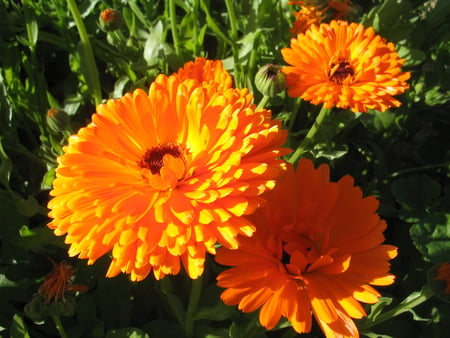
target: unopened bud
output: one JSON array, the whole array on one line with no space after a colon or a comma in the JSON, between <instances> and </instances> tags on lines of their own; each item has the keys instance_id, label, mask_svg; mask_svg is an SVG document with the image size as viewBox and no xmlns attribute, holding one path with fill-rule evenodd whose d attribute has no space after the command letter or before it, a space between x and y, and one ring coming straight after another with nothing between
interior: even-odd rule
<instances>
[{"instance_id":1,"label":"unopened bud","mask_svg":"<svg viewBox=\"0 0 450 338\"><path fill-rule=\"evenodd\" d=\"M255 77L255 83L256 87L262 94L266 96L273 97L283 91L286 87L286 79L285 75L281 70L281 66L271 64L267 64L260 68Z\"/></svg>"},{"instance_id":2,"label":"unopened bud","mask_svg":"<svg viewBox=\"0 0 450 338\"><path fill-rule=\"evenodd\" d=\"M55 108L51 108L47 110L46 117L47 124L50 129L55 132L59 132L64 131L70 129L70 118L68 114L64 111L60 109Z\"/></svg>"},{"instance_id":3,"label":"unopened bud","mask_svg":"<svg viewBox=\"0 0 450 338\"><path fill-rule=\"evenodd\" d=\"M123 17L121 12L111 8L103 10L100 14L99 19L99 24L101 29L106 32L110 32L114 31L118 29L122 26L123 22Z\"/></svg>"}]
</instances>

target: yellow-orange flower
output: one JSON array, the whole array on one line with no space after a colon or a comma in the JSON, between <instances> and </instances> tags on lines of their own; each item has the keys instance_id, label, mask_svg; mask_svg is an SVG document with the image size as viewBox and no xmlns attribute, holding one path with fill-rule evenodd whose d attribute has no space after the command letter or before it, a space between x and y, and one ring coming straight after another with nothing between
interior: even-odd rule
<instances>
[{"instance_id":1,"label":"yellow-orange flower","mask_svg":"<svg viewBox=\"0 0 450 338\"><path fill-rule=\"evenodd\" d=\"M435 279L438 280L444 281L446 285L445 288L444 293L446 294L450 294L450 263L441 263L443 264L439 265Z\"/></svg>"},{"instance_id":2,"label":"yellow-orange flower","mask_svg":"<svg viewBox=\"0 0 450 338\"><path fill-rule=\"evenodd\" d=\"M49 202L51 222L49 226L58 235L66 235L65 242L70 244L69 255L87 259L90 264L112 250L112 260L106 276L114 276L121 272L131 274L131 280L142 280L152 271L157 279L179 272L181 262L191 278L196 278L202 274L206 252L214 254L216 241L227 247L237 248L237 234L249 236L255 231L253 225L240 216L252 213L263 200L260 195L275 185L275 181L284 169L284 162L277 158L289 151L282 147L287 133L281 130L281 121L272 120L270 111L263 109L255 110L252 96L247 89L226 88L228 84L215 82L226 77L219 63L205 62L204 72L192 64L170 76L160 75L150 87L148 94L140 90L98 106L91 123L69 139L63 155L59 157L53 189L50 194L55 197Z\"/></svg>"},{"instance_id":3,"label":"yellow-orange flower","mask_svg":"<svg viewBox=\"0 0 450 338\"><path fill-rule=\"evenodd\" d=\"M208 84L207 88L218 91L223 91L232 87L232 78L229 72L223 68L223 63L219 60L210 60L202 57L198 57L193 61L187 62L183 67L178 70L177 75L180 80L193 79Z\"/></svg>"},{"instance_id":4,"label":"yellow-orange flower","mask_svg":"<svg viewBox=\"0 0 450 338\"><path fill-rule=\"evenodd\" d=\"M353 178L346 176L335 183L329 181L329 166L323 165L316 170L311 161L303 159L299 162L296 174L291 166L275 189L268 193L266 206L249 217L257 227L253 238L240 238L239 248L235 250L224 248L217 249L216 262L233 267L217 275L218 285L226 289L220 296L228 306L237 304L242 311L249 312L260 309L259 318L261 325L269 329L274 328L282 316L287 318L298 333L310 332L312 324L312 313L327 337L358 337L358 331L352 319L364 317L366 313L359 302L376 303L380 295L371 285L391 285L395 277L389 273L389 260L396 256L397 250L394 246L382 244L384 240L383 232L387 224L375 213L379 202L373 197L363 197L361 189L354 186Z\"/></svg>"},{"instance_id":5,"label":"yellow-orange flower","mask_svg":"<svg viewBox=\"0 0 450 338\"><path fill-rule=\"evenodd\" d=\"M88 287L84 285L76 285L72 283L74 276L76 270L68 263L66 261L62 261L60 264L56 264L53 260L51 260L54 270L48 274L44 277L44 281L40 287L39 292L42 296L45 301L49 302L53 301L56 302L64 299L64 295L69 292L83 292L87 291Z\"/></svg>"},{"instance_id":6,"label":"yellow-orange flower","mask_svg":"<svg viewBox=\"0 0 450 338\"><path fill-rule=\"evenodd\" d=\"M375 33L373 27L366 28L362 25L343 21L333 21L329 24L314 25L304 34L300 34L295 38L291 40L291 47L282 49L283 58L290 66L282 67L287 77L288 94L292 97L299 97L317 105L322 103L326 107L350 108L353 112L365 112L369 109L384 111L391 107L399 107L402 103L392 96L402 94L409 87L406 81L410 76L410 72L401 72L401 67L404 63L405 59L399 59L393 43L389 43Z\"/></svg>"}]
</instances>

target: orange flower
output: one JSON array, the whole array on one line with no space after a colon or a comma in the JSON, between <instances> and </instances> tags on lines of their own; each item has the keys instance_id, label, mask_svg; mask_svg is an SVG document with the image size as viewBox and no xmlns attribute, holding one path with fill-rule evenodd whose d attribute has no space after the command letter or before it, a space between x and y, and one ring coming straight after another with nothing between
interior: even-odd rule
<instances>
[{"instance_id":1,"label":"orange flower","mask_svg":"<svg viewBox=\"0 0 450 338\"><path fill-rule=\"evenodd\" d=\"M301 10L294 13L295 19L293 26L290 31L292 36L296 36L300 33L304 33L309 29L311 25L315 24L319 24L323 19L324 11L317 8L313 6L303 5Z\"/></svg>"},{"instance_id":2,"label":"orange flower","mask_svg":"<svg viewBox=\"0 0 450 338\"><path fill-rule=\"evenodd\" d=\"M339 20L344 19L348 19L352 17L356 10L351 1L349 0L294 0L287 3L293 5L297 5L301 7L301 12L305 9L314 9L320 13L319 19L320 19L318 23L325 22L332 19Z\"/></svg>"},{"instance_id":3,"label":"orange flower","mask_svg":"<svg viewBox=\"0 0 450 338\"><path fill-rule=\"evenodd\" d=\"M51 261L53 265L54 271L48 274L44 277L44 281L39 289L39 292L47 303L52 301L56 302L63 299L64 299L64 295L69 292L86 292L89 287L82 285L77 285L71 284L76 270L70 265L67 262L63 261L58 265L52 259Z\"/></svg>"},{"instance_id":4,"label":"orange flower","mask_svg":"<svg viewBox=\"0 0 450 338\"><path fill-rule=\"evenodd\" d=\"M160 75L150 87L148 94L140 90L98 106L91 123L69 139L69 144L64 148L65 154L58 159L57 174L51 194L54 198L49 202L51 222L48 226L55 230L56 235L66 235L66 243L70 244L69 255L87 259L90 264L112 250L112 261L106 276L112 277L122 272L131 274L131 280L143 280L152 270L157 279L179 272L181 262L191 278L196 278L202 274L206 252L214 254L216 241L227 247L237 248L238 243L235 237L239 234L250 236L254 230L253 225L240 216L252 213L262 202L261 194L275 185L275 181L284 169L284 162L277 158L290 151L282 147L287 133L281 130L281 121L271 120L271 112L263 109L255 110L252 96L247 89L228 89L227 78L219 62L207 61L202 71L194 64L189 64L177 74L170 76Z\"/></svg>"},{"instance_id":5,"label":"orange flower","mask_svg":"<svg viewBox=\"0 0 450 338\"><path fill-rule=\"evenodd\" d=\"M437 272L437 276L434 278L437 280L445 281L446 285L444 292L446 294L450 294L450 263L443 263L438 267Z\"/></svg>"},{"instance_id":6,"label":"orange flower","mask_svg":"<svg viewBox=\"0 0 450 338\"><path fill-rule=\"evenodd\" d=\"M219 60L209 60L201 57L197 57L194 61L187 62L184 67L179 69L177 73L179 79L183 80L190 79L194 79L202 83L215 84L208 87L214 90L223 91L232 87L232 78L230 74L223 68L223 63Z\"/></svg>"},{"instance_id":7,"label":"orange flower","mask_svg":"<svg viewBox=\"0 0 450 338\"><path fill-rule=\"evenodd\" d=\"M260 308L259 318L261 325L269 329L274 328L282 316L286 317L298 333L310 332L312 324L311 311L327 337L358 337L358 331L351 318L360 318L367 315L359 302L376 303L380 294L369 285L391 285L395 277L389 273L389 260L396 256L397 247L381 244L384 240L383 232L387 224L375 213L379 202L373 197L362 198L361 188L353 186L353 179L347 175L336 183L329 182L329 166L323 165L316 170L311 161L302 158L295 173L291 166L273 192L268 193L266 206L250 217L257 228L253 238L240 238L239 250L217 249L216 262L233 267L219 274L217 278L219 287L227 288L220 296L227 305L238 305L243 312L250 312Z\"/></svg>"},{"instance_id":8,"label":"orange flower","mask_svg":"<svg viewBox=\"0 0 450 338\"><path fill-rule=\"evenodd\" d=\"M323 103L326 108L336 107L341 108L349 108L355 112L365 112L369 109L384 111L391 107L397 107L402 104L392 97L404 92L409 87L406 81L410 76L410 72L400 72L405 59L399 59L393 43L388 43L382 38L376 34L373 28L366 28L359 24L342 21L333 21L329 24L314 25L304 34L299 34L296 39L291 39L291 48L284 48L281 52L285 61L292 66L282 68L287 77L288 94L292 97L300 97L316 105Z\"/></svg>"}]
</instances>

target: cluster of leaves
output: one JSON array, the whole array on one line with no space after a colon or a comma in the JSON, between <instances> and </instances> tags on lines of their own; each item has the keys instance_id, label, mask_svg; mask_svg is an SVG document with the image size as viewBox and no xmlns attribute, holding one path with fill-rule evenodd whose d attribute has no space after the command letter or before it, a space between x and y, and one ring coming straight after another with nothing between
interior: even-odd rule
<instances>
[{"instance_id":1,"label":"cluster of leaves","mask_svg":"<svg viewBox=\"0 0 450 338\"><path fill-rule=\"evenodd\" d=\"M250 88L257 102L261 96L254 88L254 77L259 67L267 63L283 64L279 49L289 45L292 7L280 0L224 1L202 0L140 0L78 1L78 10L88 35L95 61L93 65L69 5L72 1L0 0L0 219L0 335L15 337L58 337L54 322L44 319L36 323L24 315L24 308L37 291L44 275L51 270L50 256L54 261L69 260L77 269L77 283L89 286L89 292L77 297L69 317L61 318L70 337L182 337L187 314L191 282L184 274L157 282L151 277L140 283L131 283L125 275L110 279L105 278L108 256L91 265L68 257L63 238L55 237L47 227L46 206L58 156L69 135L88 122L99 99L114 98L139 87L146 89L158 73L169 74L197 56L224 60L224 65L233 74L236 86ZM399 246L399 257L393 261L393 272L397 277L396 284L383 290L385 297L376 305L368 308L369 316L359 323L363 333L372 337L444 337L449 328L450 310L445 297L434 297L413 310L410 305L431 289L435 295L442 295L443 284L434 280L435 266L450 261L450 133L449 59L450 51L450 2L443 0L354 0L360 11L360 21L397 45L400 56L406 59L405 70L412 72L411 89L401 98L403 105L398 109L383 113L375 112L361 115L339 110L323 129L318 142L309 156L332 165L332 174L337 178L350 173L368 195L375 195L381 200L380 215L388 221L387 242ZM272 332L255 328L256 314L244 315L234 308L225 306L219 299L220 291L215 284L215 275L221 269L210 260L208 265L199 306L194 315L195 337L294 337L293 332L284 321ZM300 105L282 93L267 104L290 131L289 146L295 148L311 124L318 108L304 103ZM99 27L99 13L106 8L113 8L121 12L124 22L118 30L106 32ZM396 308L407 313L381 323L382 313ZM68 115L62 124L46 115L51 107ZM321 335L317 329L310 336Z\"/></svg>"}]
</instances>

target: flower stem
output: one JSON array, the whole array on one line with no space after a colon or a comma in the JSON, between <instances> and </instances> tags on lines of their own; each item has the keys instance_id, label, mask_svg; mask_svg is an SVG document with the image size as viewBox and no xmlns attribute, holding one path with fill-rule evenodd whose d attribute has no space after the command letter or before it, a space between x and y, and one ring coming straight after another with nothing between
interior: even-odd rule
<instances>
[{"instance_id":1,"label":"flower stem","mask_svg":"<svg viewBox=\"0 0 450 338\"><path fill-rule=\"evenodd\" d=\"M185 325L185 334L187 338L193 337L194 320L194 316L197 310L199 302L202 289L202 277L192 280L192 283L190 295L189 302L186 314Z\"/></svg>"},{"instance_id":2,"label":"flower stem","mask_svg":"<svg viewBox=\"0 0 450 338\"><path fill-rule=\"evenodd\" d=\"M260 110L259 109L264 107L270 99L270 97L266 95L264 95L261 100L257 106L256 110Z\"/></svg>"},{"instance_id":3,"label":"flower stem","mask_svg":"<svg viewBox=\"0 0 450 338\"><path fill-rule=\"evenodd\" d=\"M240 87L243 85L242 80L242 68L239 59L239 50L236 42L238 39L237 20L235 11L233 3L233 0L225 0L228 15L230 23L230 36L232 43L231 47L233 52L234 66L235 80L238 87Z\"/></svg>"},{"instance_id":4,"label":"flower stem","mask_svg":"<svg viewBox=\"0 0 450 338\"><path fill-rule=\"evenodd\" d=\"M416 296L412 297L410 296L399 304L397 307L378 316L375 320L366 322L359 327L361 331L368 329L379 324L410 310L417 306L421 304L433 296L433 292L432 292L431 288L426 285L420 292L418 292Z\"/></svg>"},{"instance_id":5,"label":"flower stem","mask_svg":"<svg viewBox=\"0 0 450 338\"><path fill-rule=\"evenodd\" d=\"M170 21L171 27L172 37L176 54L179 58L181 56L180 53L179 37L177 27L176 13L175 0L170 0L168 1L169 11Z\"/></svg>"},{"instance_id":6,"label":"flower stem","mask_svg":"<svg viewBox=\"0 0 450 338\"><path fill-rule=\"evenodd\" d=\"M68 6L73 18L79 34L82 48L82 53L85 55L80 55L85 62L85 68L83 74L86 80L88 86L92 94L95 104L100 104L102 100L101 91L98 72L95 62L94 56L87 32L81 16L77 6L74 0L67 0Z\"/></svg>"},{"instance_id":7,"label":"flower stem","mask_svg":"<svg viewBox=\"0 0 450 338\"><path fill-rule=\"evenodd\" d=\"M68 338L68 336L64 329L64 328L60 319L60 316L53 313L52 318L55 324L57 330L61 338Z\"/></svg>"},{"instance_id":8,"label":"flower stem","mask_svg":"<svg viewBox=\"0 0 450 338\"><path fill-rule=\"evenodd\" d=\"M288 162L292 163L296 163L304 152L306 152L307 148L310 146L321 126L331 110L330 108L325 108L323 105L313 124L309 130L305 137L301 143L290 157Z\"/></svg>"}]
</instances>

